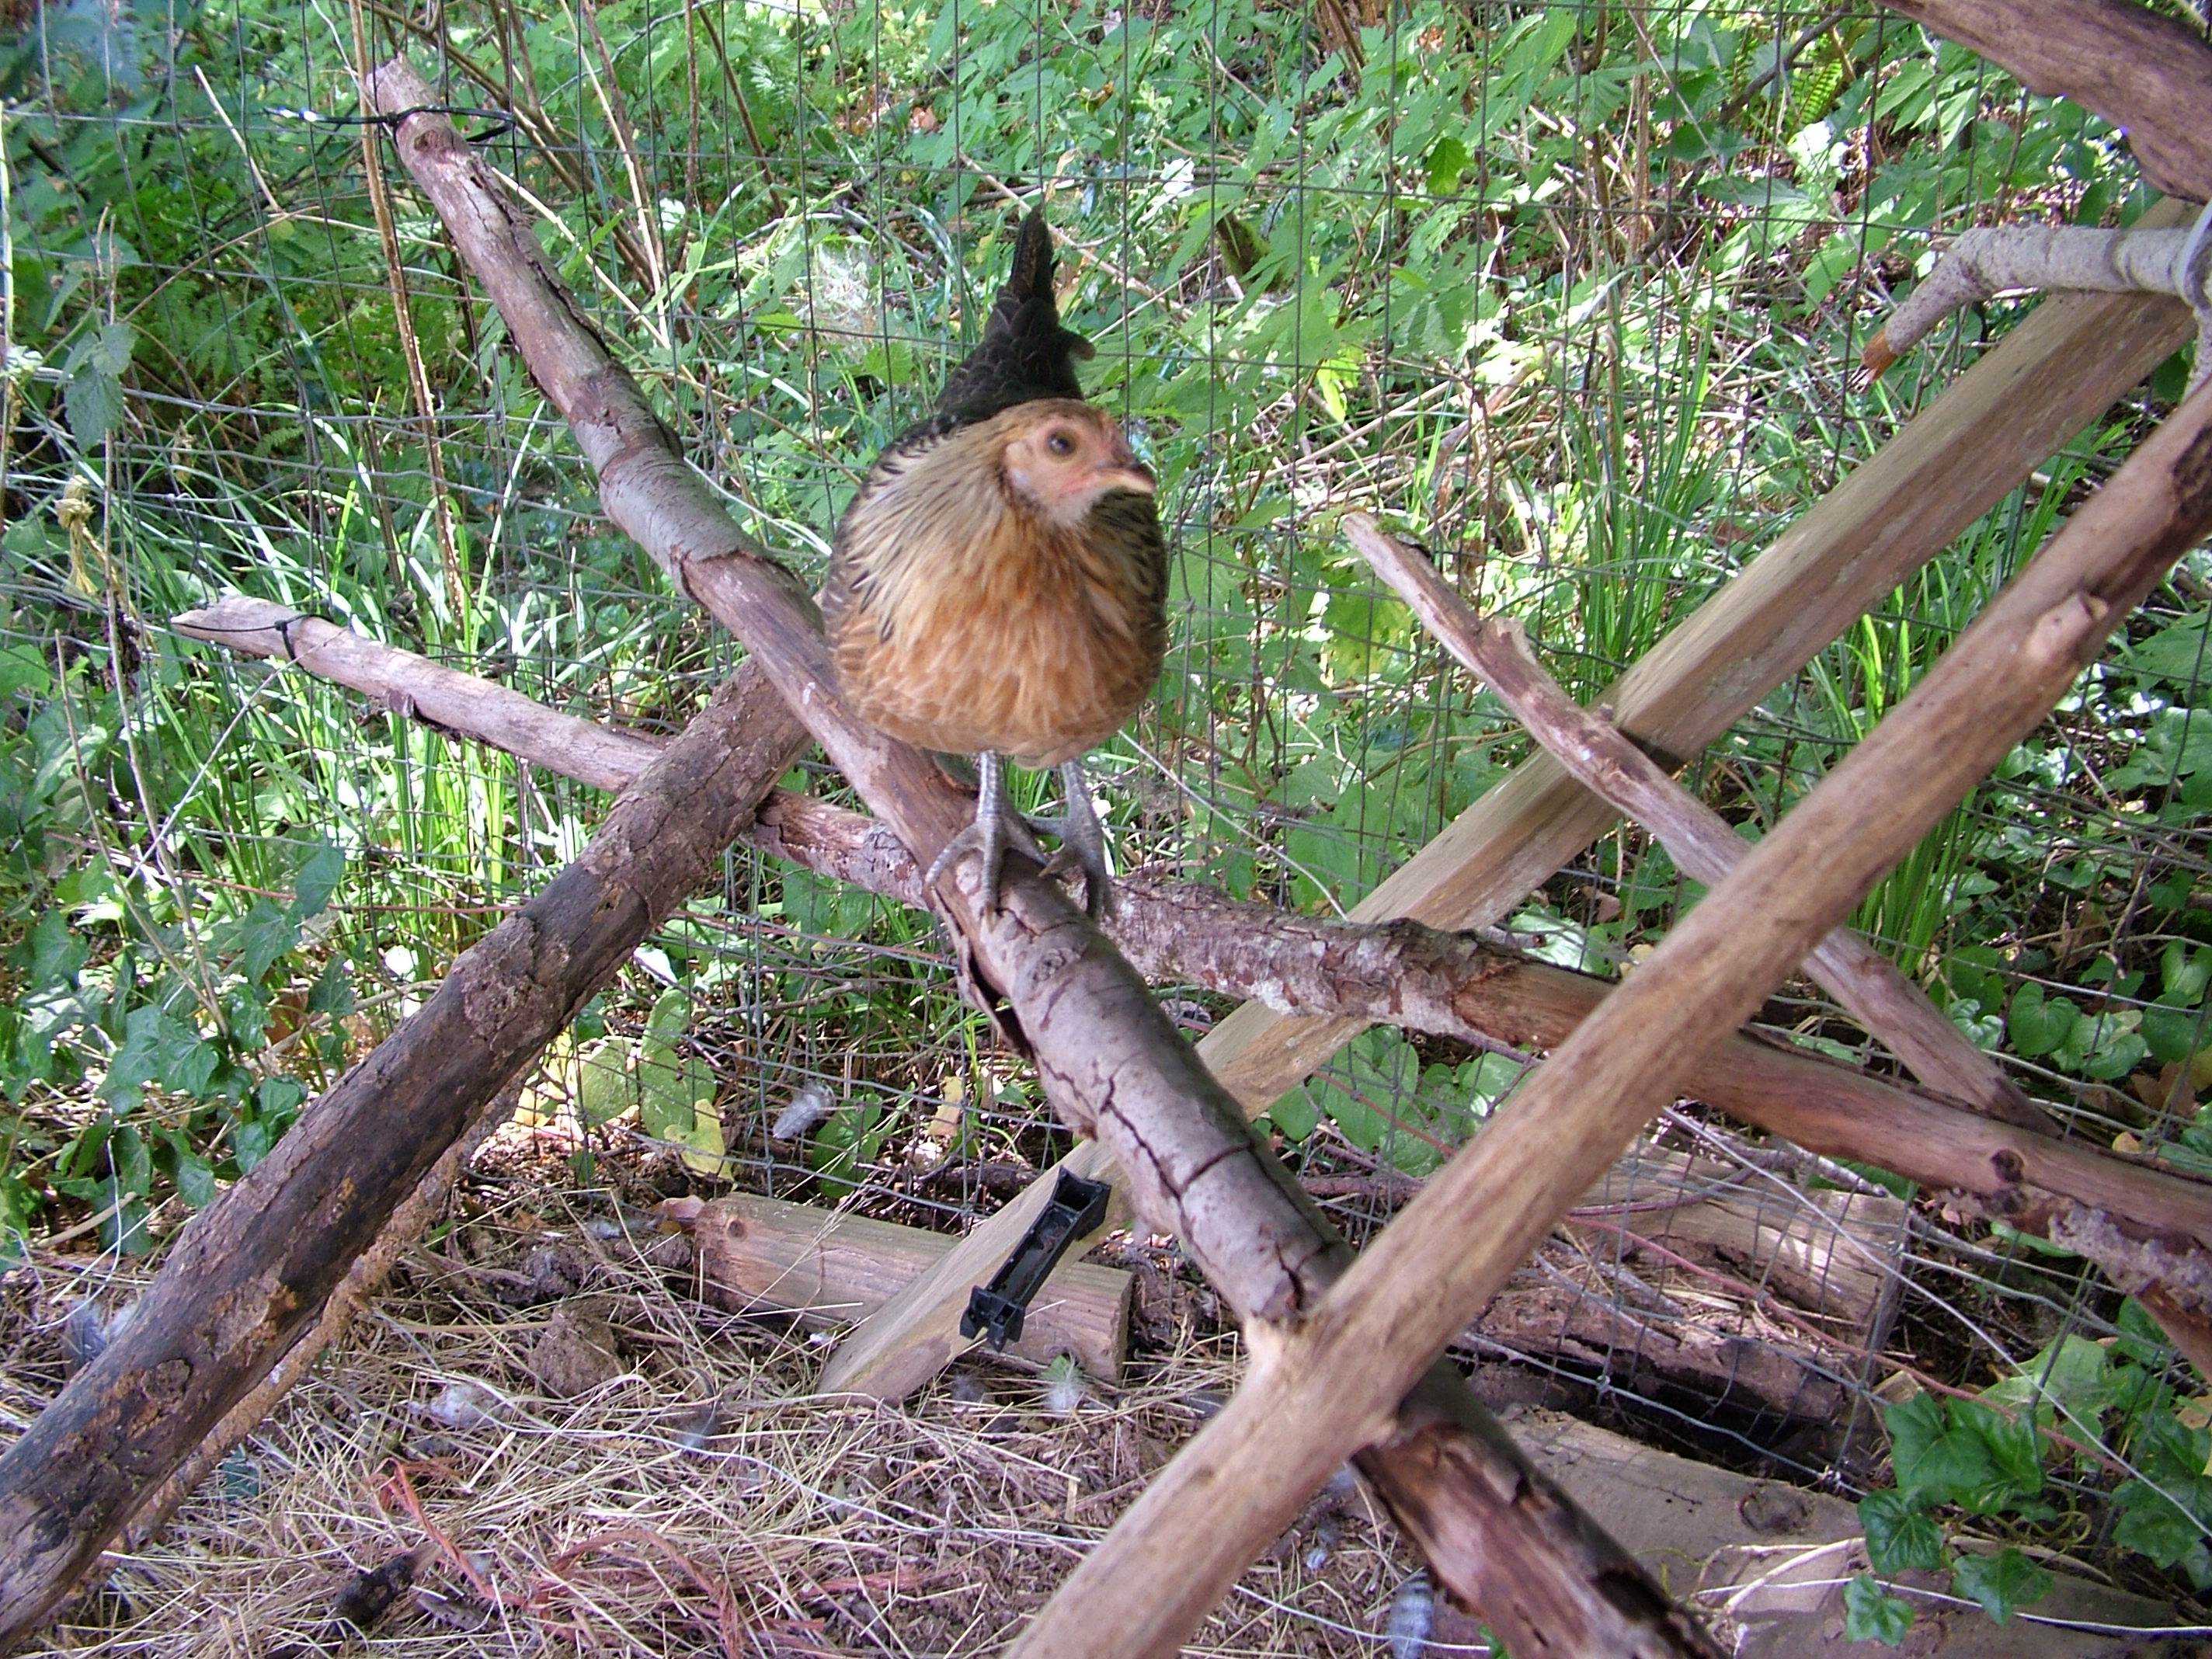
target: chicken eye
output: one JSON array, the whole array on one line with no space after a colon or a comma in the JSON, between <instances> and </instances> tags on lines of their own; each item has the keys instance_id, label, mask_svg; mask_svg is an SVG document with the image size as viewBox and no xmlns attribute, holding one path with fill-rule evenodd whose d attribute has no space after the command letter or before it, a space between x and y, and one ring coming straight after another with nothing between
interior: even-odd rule
<instances>
[{"instance_id":1,"label":"chicken eye","mask_svg":"<svg viewBox=\"0 0 2212 1659\"><path fill-rule=\"evenodd\" d=\"M1054 430L1046 438L1046 447L1054 456L1066 457L1074 453L1076 447L1073 438L1064 430Z\"/></svg>"}]
</instances>

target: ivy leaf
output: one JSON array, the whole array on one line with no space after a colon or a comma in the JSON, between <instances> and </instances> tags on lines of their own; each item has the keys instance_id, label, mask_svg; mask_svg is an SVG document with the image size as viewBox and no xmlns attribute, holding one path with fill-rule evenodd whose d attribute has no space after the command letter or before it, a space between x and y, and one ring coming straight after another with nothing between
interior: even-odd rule
<instances>
[{"instance_id":1,"label":"ivy leaf","mask_svg":"<svg viewBox=\"0 0 2212 1659\"><path fill-rule=\"evenodd\" d=\"M1869 1560L1875 1571L1887 1576L1911 1569L1936 1570L1944 1564L1944 1540L1941 1528L1912 1498L1896 1490L1871 1492L1858 1505L1859 1520L1865 1535Z\"/></svg>"},{"instance_id":2,"label":"ivy leaf","mask_svg":"<svg viewBox=\"0 0 2212 1659\"><path fill-rule=\"evenodd\" d=\"M238 925L234 941L240 953L240 970L249 983L260 984L276 961L292 949L300 938L297 919L267 898L257 898Z\"/></svg>"},{"instance_id":3,"label":"ivy leaf","mask_svg":"<svg viewBox=\"0 0 2212 1659\"><path fill-rule=\"evenodd\" d=\"M1947 1424L1942 1407L1929 1395L1920 1395L1903 1406L1885 1408L1885 1419L1891 1425L1893 1466L1899 1489L1921 1504L1949 1502L1993 1484L1998 1476L1996 1462L1973 1419L1956 1409L1962 1402L1954 1402Z\"/></svg>"},{"instance_id":4,"label":"ivy leaf","mask_svg":"<svg viewBox=\"0 0 2212 1659\"><path fill-rule=\"evenodd\" d=\"M1878 1641L1893 1647L1899 1644L1913 1624L1913 1608L1904 1599L1887 1594L1872 1575L1859 1575L1845 1583L1846 1637L1852 1642Z\"/></svg>"},{"instance_id":5,"label":"ivy leaf","mask_svg":"<svg viewBox=\"0 0 2212 1659\"><path fill-rule=\"evenodd\" d=\"M1955 1592L1980 1604L1996 1624L2004 1625L2017 1607L2039 1599L2053 1588L2053 1576L2031 1561L2020 1549L2008 1547L1995 1556L1971 1554L1962 1556L1954 1566L1953 1577Z\"/></svg>"},{"instance_id":6,"label":"ivy leaf","mask_svg":"<svg viewBox=\"0 0 2212 1659\"><path fill-rule=\"evenodd\" d=\"M182 1144L180 1138L174 1149L174 1179L179 1196L195 1210L204 1208L216 1197L216 1182L212 1167L208 1160Z\"/></svg>"},{"instance_id":7,"label":"ivy leaf","mask_svg":"<svg viewBox=\"0 0 2212 1659\"><path fill-rule=\"evenodd\" d=\"M2040 1437L2032 1420L2024 1414L2013 1418L1977 1401L1953 1401L1949 1408L1954 1425L1979 1436L2002 1483L2021 1496L2031 1496L2041 1489L2045 1475L2040 1457Z\"/></svg>"},{"instance_id":8,"label":"ivy leaf","mask_svg":"<svg viewBox=\"0 0 2212 1659\"><path fill-rule=\"evenodd\" d=\"M27 989L36 991L76 985L77 974L88 957L88 945L82 935L71 927L67 912L58 907L45 910L30 933Z\"/></svg>"},{"instance_id":9,"label":"ivy leaf","mask_svg":"<svg viewBox=\"0 0 2212 1659\"><path fill-rule=\"evenodd\" d=\"M213 1045L204 1041L195 1027L149 1004L131 1010L127 1018L125 1036L100 1086L100 1097L118 1107L137 1103L145 1083L158 1082L164 1087L198 1097L213 1075L220 1057Z\"/></svg>"}]
</instances>

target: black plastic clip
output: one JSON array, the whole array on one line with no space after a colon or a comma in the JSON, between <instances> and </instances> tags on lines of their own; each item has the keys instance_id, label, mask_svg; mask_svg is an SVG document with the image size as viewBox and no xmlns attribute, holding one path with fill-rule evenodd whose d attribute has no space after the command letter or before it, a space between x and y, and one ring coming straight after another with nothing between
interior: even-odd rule
<instances>
[{"instance_id":1,"label":"black plastic clip","mask_svg":"<svg viewBox=\"0 0 2212 1659\"><path fill-rule=\"evenodd\" d=\"M1073 1242L1096 1230L1105 1218L1111 1186L1061 1172L1049 1203L988 1285L974 1286L959 1328L964 1338L987 1335L994 1349L1001 1349L1022 1334L1026 1308Z\"/></svg>"}]
</instances>

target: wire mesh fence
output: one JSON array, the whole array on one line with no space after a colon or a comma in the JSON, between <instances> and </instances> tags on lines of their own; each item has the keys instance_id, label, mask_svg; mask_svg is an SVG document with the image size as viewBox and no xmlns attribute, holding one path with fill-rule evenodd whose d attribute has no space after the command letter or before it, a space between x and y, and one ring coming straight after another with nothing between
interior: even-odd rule
<instances>
[{"instance_id":1,"label":"wire mesh fence","mask_svg":"<svg viewBox=\"0 0 2212 1659\"><path fill-rule=\"evenodd\" d=\"M1437 649L1335 532L1345 510L1372 510L1420 541L1476 605L1521 618L1558 678L1589 702L1890 435L2031 302L1978 306L1877 381L1857 370L1859 347L1945 232L2019 218L2118 224L2151 199L2112 131L1881 9L1697 0L1378 6L1364 0L804 4L161 5L73 0L8 19L0 673L6 675L9 1156L0 1207L27 1251L54 1235L145 1255L418 1000L448 959L585 844L603 798L334 690L179 640L165 619L231 589L275 598L606 722L672 732L739 654L598 515L591 475L358 100L359 66L410 53L503 177L551 263L750 534L818 582L835 520L872 455L919 414L979 328L1021 207L1045 203L1061 240L1062 313L1098 346L1085 380L1157 473L1174 556L1170 654L1158 698L1093 769L1122 860L1314 914L1343 915L1531 752L1516 724ZM2168 1597L2212 1584L2203 1416L2155 1326L2078 1256L1742 1130L1686 1102L1493 1308L1473 1356L1702 1456L1855 1492L1881 1486L1900 1374L1942 1399L2069 1386L2061 1452L1970 1510L1986 1535L2075 1553ZM917 912L744 851L584 1017L525 1102L585 1186L653 1176L665 1188L729 1182L951 1229L1066 1147L1035 1085L956 993L942 939ZM1864 904L1857 921L2076 1135L2203 1168L2208 921L2200 651L2210 571L2193 555L2103 667ZM2177 359L1689 764L1689 785L1754 837L1867 731L2181 390ZM1270 1112L1267 1133L1356 1240L1474 1132L1529 1058L1376 1028ZM1620 827L1526 899L1506 926L1520 949L1601 975L1626 972L1698 892L1645 833ZM588 1061L635 1058L654 1037L712 1066L712 1111L688 1138L585 1109ZM1883 1068L1858 1028L1802 983L1765 1011L1791 1041ZM1200 988L1163 989L1194 1033L1229 1006Z\"/></svg>"}]
</instances>

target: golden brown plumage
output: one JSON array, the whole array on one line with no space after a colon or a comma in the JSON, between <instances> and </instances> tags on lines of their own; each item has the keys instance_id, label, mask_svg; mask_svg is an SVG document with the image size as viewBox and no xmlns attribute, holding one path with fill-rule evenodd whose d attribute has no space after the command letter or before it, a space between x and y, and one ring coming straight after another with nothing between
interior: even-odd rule
<instances>
[{"instance_id":1,"label":"golden brown plumage","mask_svg":"<svg viewBox=\"0 0 2212 1659\"><path fill-rule=\"evenodd\" d=\"M1103 836L1091 811L1077 757L1123 726L1150 691L1164 659L1166 562L1151 477L1110 416L1074 397L1071 356L1083 343L1060 326L1052 298L1050 243L1041 216L1031 215L1018 245L1014 274L1000 296L981 346L951 377L934 415L880 455L839 526L823 606L841 686L857 714L892 735L930 749L981 757L984 787L975 828L946 849L930 878L969 846L985 852L987 897L995 900L997 866L1007 835L999 755L1031 767L1061 766L1069 817L1053 826L1087 876L1086 899L1095 914L1109 903Z\"/></svg>"}]
</instances>

